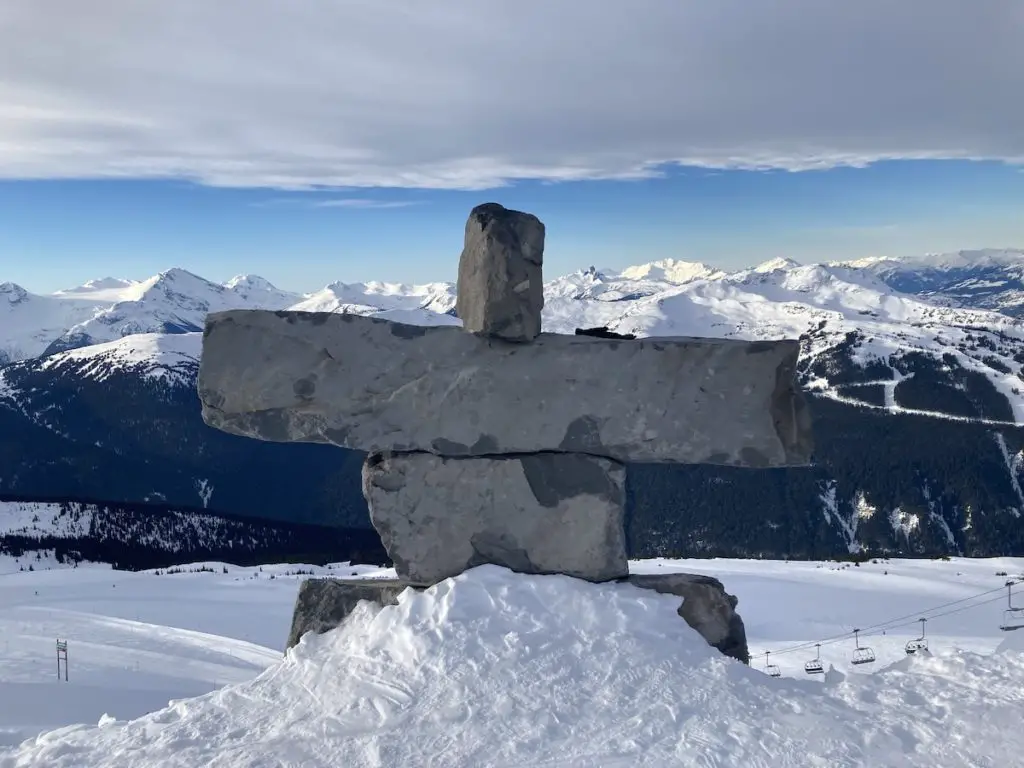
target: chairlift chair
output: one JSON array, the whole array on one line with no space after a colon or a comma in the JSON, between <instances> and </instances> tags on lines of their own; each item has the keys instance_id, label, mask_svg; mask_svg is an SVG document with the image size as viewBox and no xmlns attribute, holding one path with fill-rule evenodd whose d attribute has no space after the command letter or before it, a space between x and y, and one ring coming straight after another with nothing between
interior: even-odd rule
<instances>
[{"instance_id":1,"label":"chairlift chair","mask_svg":"<svg viewBox=\"0 0 1024 768\"><path fill-rule=\"evenodd\" d=\"M769 664L769 659L770 651L766 651L765 654L766 659L765 664L765 672L771 677L776 678L781 677L781 670L779 666L774 664Z\"/></svg>"},{"instance_id":2,"label":"chairlift chair","mask_svg":"<svg viewBox=\"0 0 1024 768\"><path fill-rule=\"evenodd\" d=\"M1006 585L1008 592L1007 598L1008 602L1007 608L1003 613L1003 618L999 628L1003 631L1012 631L1020 629L1024 629L1024 608L1017 608L1012 605L1012 589L1013 581L1007 581Z\"/></svg>"},{"instance_id":3,"label":"chairlift chair","mask_svg":"<svg viewBox=\"0 0 1024 768\"><path fill-rule=\"evenodd\" d=\"M1003 631L1012 631L1020 629L1024 629L1024 609L1009 609L1003 612L1003 619L999 628Z\"/></svg>"},{"instance_id":4,"label":"chairlift chair","mask_svg":"<svg viewBox=\"0 0 1024 768\"><path fill-rule=\"evenodd\" d=\"M869 647L859 645L859 629L853 630L855 637L855 650L850 661L854 665L859 665L876 662L876 657L874 651Z\"/></svg>"},{"instance_id":5,"label":"chairlift chair","mask_svg":"<svg viewBox=\"0 0 1024 768\"><path fill-rule=\"evenodd\" d=\"M919 638L908 641L905 646L905 651L907 655L913 655L920 651L928 650L928 643L925 634L925 623L928 619L922 618L918 620L921 622L921 635Z\"/></svg>"},{"instance_id":6,"label":"chairlift chair","mask_svg":"<svg viewBox=\"0 0 1024 768\"><path fill-rule=\"evenodd\" d=\"M816 658L809 661L804 664L804 669L807 674L823 674L824 670L822 662L820 658L820 642L815 646L817 650Z\"/></svg>"}]
</instances>

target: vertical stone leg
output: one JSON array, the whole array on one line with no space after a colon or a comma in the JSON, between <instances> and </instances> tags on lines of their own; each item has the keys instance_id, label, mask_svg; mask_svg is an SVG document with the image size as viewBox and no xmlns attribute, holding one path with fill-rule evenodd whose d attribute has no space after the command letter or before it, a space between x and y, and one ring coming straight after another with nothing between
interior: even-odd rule
<instances>
[{"instance_id":1,"label":"vertical stone leg","mask_svg":"<svg viewBox=\"0 0 1024 768\"><path fill-rule=\"evenodd\" d=\"M628 573L624 531L625 467L614 461L582 454L539 453L520 456L477 458L446 458L425 452L391 454L371 453L364 464L362 482L372 521L394 563L399 578L412 585L430 585L484 563L504 566L518 572L540 574L560 573L595 582L624 578Z\"/></svg>"}]
</instances>

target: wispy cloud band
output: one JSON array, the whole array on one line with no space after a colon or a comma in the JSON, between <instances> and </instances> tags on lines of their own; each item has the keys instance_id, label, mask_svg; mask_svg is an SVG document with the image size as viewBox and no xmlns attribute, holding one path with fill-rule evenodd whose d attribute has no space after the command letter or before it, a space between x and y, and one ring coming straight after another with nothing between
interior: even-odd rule
<instances>
[{"instance_id":1,"label":"wispy cloud band","mask_svg":"<svg viewBox=\"0 0 1024 768\"><path fill-rule=\"evenodd\" d=\"M251 204L256 207L269 207L288 206L327 209L346 209L369 210L405 208L422 204L420 200L381 200L369 198L326 198L305 196L301 197L283 197L257 201Z\"/></svg>"},{"instance_id":2,"label":"wispy cloud band","mask_svg":"<svg viewBox=\"0 0 1024 768\"><path fill-rule=\"evenodd\" d=\"M895 158L985 158L1024 162L1024 4L1018 0L867 0L855 2L715 0L616 0L596 6L589 0L453 0L433 4L415 0L241 0L150 2L127 0L34 0L0 7L0 178L179 177L225 186L487 188L518 179L643 178L669 162L714 168L821 168ZM48 41L43 56L30 40Z\"/></svg>"}]
</instances>

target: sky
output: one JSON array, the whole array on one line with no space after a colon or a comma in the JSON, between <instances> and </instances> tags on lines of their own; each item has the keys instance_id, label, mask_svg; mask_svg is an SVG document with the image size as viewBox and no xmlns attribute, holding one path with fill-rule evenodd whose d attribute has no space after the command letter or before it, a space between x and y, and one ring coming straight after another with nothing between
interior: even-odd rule
<instances>
[{"instance_id":1,"label":"sky","mask_svg":"<svg viewBox=\"0 0 1024 768\"><path fill-rule=\"evenodd\" d=\"M467 0L427 3L417 0L177 0L170 2L35 0L0 5L0 277L44 293L107 275L142 278L177 265L217 281L255 272L290 290L312 290L335 280L429 281L454 278L468 210L488 200L537 214L547 225L545 272L549 277L592 265L613 268L671 257L735 269L782 255L802 262L988 247L1024 247L1024 4L1018 0L715 1Z\"/></svg>"}]
</instances>

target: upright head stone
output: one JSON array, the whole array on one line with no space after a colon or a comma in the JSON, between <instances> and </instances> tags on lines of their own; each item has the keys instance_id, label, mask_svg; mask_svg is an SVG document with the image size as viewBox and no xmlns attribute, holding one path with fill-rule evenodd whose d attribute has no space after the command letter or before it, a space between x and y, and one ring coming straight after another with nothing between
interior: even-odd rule
<instances>
[{"instance_id":1,"label":"upright head stone","mask_svg":"<svg viewBox=\"0 0 1024 768\"><path fill-rule=\"evenodd\" d=\"M459 263L456 310L465 330L514 341L532 341L541 331L541 312L544 303L542 273L545 226L535 215L507 209L496 203L485 203L471 210L466 226L464 246Z\"/></svg>"}]
</instances>

